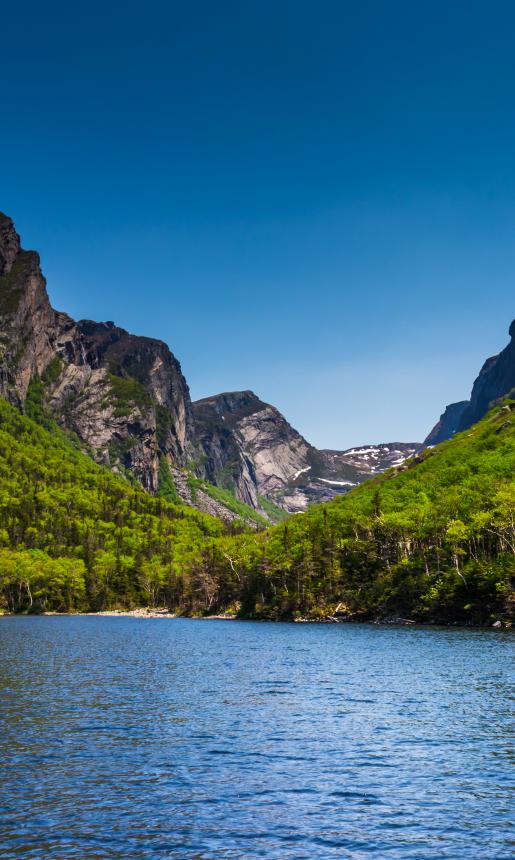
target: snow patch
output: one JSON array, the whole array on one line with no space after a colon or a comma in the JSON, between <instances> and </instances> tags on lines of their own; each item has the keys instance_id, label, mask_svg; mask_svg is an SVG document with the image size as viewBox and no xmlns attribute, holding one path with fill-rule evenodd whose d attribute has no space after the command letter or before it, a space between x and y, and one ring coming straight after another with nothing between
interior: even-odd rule
<instances>
[{"instance_id":1,"label":"snow patch","mask_svg":"<svg viewBox=\"0 0 515 860\"><path fill-rule=\"evenodd\" d=\"M322 478L318 478L318 480L330 485L347 486L354 486L356 485L352 482L348 481L343 481L331 480Z\"/></svg>"},{"instance_id":2,"label":"snow patch","mask_svg":"<svg viewBox=\"0 0 515 860\"><path fill-rule=\"evenodd\" d=\"M344 452L345 456L356 454L360 455L364 455L372 453L377 455L383 449L376 447L370 447L368 448L355 448Z\"/></svg>"},{"instance_id":3,"label":"snow patch","mask_svg":"<svg viewBox=\"0 0 515 860\"><path fill-rule=\"evenodd\" d=\"M304 468L299 470L294 474L292 479L290 480L295 480L302 474L310 470L312 466L308 466Z\"/></svg>"}]
</instances>

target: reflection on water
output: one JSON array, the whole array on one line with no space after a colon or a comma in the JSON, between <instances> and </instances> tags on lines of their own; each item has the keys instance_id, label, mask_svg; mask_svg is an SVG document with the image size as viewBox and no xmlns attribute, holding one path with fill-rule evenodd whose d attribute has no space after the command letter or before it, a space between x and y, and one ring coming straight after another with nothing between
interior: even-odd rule
<instances>
[{"instance_id":1,"label":"reflection on water","mask_svg":"<svg viewBox=\"0 0 515 860\"><path fill-rule=\"evenodd\" d=\"M510 853L510 764L514 764L511 730L513 635L486 631L386 628L363 625L321 626L190 620L74 617L68 618L0 618L0 832L0 857L15 860L79 860L147 858L336 858L506 860Z\"/></svg>"}]
</instances>

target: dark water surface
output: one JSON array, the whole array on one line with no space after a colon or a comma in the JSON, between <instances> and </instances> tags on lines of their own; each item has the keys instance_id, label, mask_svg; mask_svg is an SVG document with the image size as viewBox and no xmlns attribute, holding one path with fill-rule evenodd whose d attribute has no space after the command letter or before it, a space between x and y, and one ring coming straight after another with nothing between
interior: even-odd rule
<instances>
[{"instance_id":1,"label":"dark water surface","mask_svg":"<svg viewBox=\"0 0 515 860\"><path fill-rule=\"evenodd\" d=\"M513 856L510 798L513 752L510 717L514 636L495 632L341 625L333 626L157 619L69 617L71 618L0 618L0 858L64 860L103 858L337 858L501 860Z\"/></svg>"}]
</instances>

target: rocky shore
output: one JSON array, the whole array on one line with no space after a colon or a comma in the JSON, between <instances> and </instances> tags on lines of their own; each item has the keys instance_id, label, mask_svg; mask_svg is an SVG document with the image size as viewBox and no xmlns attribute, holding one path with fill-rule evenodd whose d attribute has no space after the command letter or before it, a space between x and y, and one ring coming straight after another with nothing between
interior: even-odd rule
<instances>
[{"instance_id":1,"label":"rocky shore","mask_svg":"<svg viewBox=\"0 0 515 860\"><path fill-rule=\"evenodd\" d=\"M77 614L90 617L124 617L147 618L165 618L172 619L180 617L185 617L171 612L165 608L139 608L131 610L108 610L96 612L82 613ZM236 616L229 614L214 614L216 615L198 616L187 616L194 619L201 620L235 620ZM51 615L60 613L44 613Z\"/></svg>"}]
</instances>

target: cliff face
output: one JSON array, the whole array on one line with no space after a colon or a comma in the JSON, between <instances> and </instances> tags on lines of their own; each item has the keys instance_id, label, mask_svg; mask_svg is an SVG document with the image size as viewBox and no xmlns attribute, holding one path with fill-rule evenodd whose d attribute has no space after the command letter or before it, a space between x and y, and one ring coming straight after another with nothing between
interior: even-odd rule
<instances>
[{"instance_id":1,"label":"cliff face","mask_svg":"<svg viewBox=\"0 0 515 860\"><path fill-rule=\"evenodd\" d=\"M100 323L82 320L78 322L61 343L70 362L58 385L51 393L52 406L68 413L68 424L97 450L103 450L106 463L118 456L125 467L133 471L148 489L156 490L159 455L165 455L171 463L183 465L191 454L192 418L189 391L178 363L164 342L132 335L110 322ZM78 397L76 391L78 377L84 383Z\"/></svg>"},{"instance_id":2,"label":"cliff face","mask_svg":"<svg viewBox=\"0 0 515 860\"><path fill-rule=\"evenodd\" d=\"M491 403L509 394L515 387L515 319L509 328L510 342L497 356L487 359L474 383L469 404L462 414L459 425L459 430L467 429L479 420L488 412Z\"/></svg>"},{"instance_id":3,"label":"cliff face","mask_svg":"<svg viewBox=\"0 0 515 860\"><path fill-rule=\"evenodd\" d=\"M202 462L203 473L209 482L235 492L236 497L255 508L259 508L258 493L258 484L254 464L250 455L245 449L244 439L237 431L239 420L245 415L251 413L256 403L260 403L252 392L239 392L230 394L224 394L193 403L193 410L197 439L203 453Z\"/></svg>"},{"instance_id":4,"label":"cliff face","mask_svg":"<svg viewBox=\"0 0 515 860\"><path fill-rule=\"evenodd\" d=\"M235 489L239 498L255 507L260 507L259 496L270 498L286 507L289 491L294 489L295 475L304 472L313 449L275 408L263 402L251 391L224 393L195 402L193 406L198 439L205 456L204 466L207 479L217 485ZM302 509L294 505L292 509Z\"/></svg>"},{"instance_id":5,"label":"cliff face","mask_svg":"<svg viewBox=\"0 0 515 860\"><path fill-rule=\"evenodd\" d=\"M178 363L166 345L160 341L132 335L111 323L76 322L65 314L54 311L49 301L37 253L23 250L11 219L0 215L0 394L22 409L32 384L42 380L41 396L43 404L62 426L74 431L90 448L96 460L117 470L128 469L150 492L157 489L160 456L165 456L171 464L185 465L193 450L192 411L188 388Z\"/></svg>"},{"instance_id":6,"label":"cliff face","mask_svg":"<svg viewBox=\"0 0 515 860\"><path fill-rule=\"evenodd\" d=\"M34 376L43 372L55 353L58 330L57 317L50 305L46 290L46 283L40 270L39 257L35 252L23 251L12 221L0 213L0 394L17 406L24 403L30 381Z\"/></svg>"},{"instance_id":7,"label":"cliff face","mask_svg":"<svg viewBox=\"0 0 515 860\"><path fill-rule=\"evenodd\" d=\"M251 391L225 393L198 401L193 404L197 435L205 456L204 466L208 480L214 484L235 488L239 497L258 507L267 499L289 512L304 511L310 503L328 500L347 491L367 478L403 461L421 448L415 443L399 443L351 449L347 452L317 450L296 431L276 408L262 401Z\"/></svg>"},{"instance_id":8,"label":"cliff face","mask_svg":"<svg viewBox=\"0 0 515 860\"><path fill-rule=\"evenodd\" d=\"M450 438L457 432L467 429L482 418L489 410L492 403L508 395L515 390L515 319L509 329L510 343L497 355L487 359L473 385L471 396L469 400L449 405L427 437L424 444L433 445Z\"/></svg>"},{"instance_id":9,"label":"cliff face","mask_svg":"<svg viewBox=\"0 0 515 860\"><path fill-rule=\"evenodd\" d=\"M470 404L467 400L448 405L439 420L429 433L424 442L425 446L433 446L452 437L459 427L464 412Z\"/></svg>"}]
</instances>

